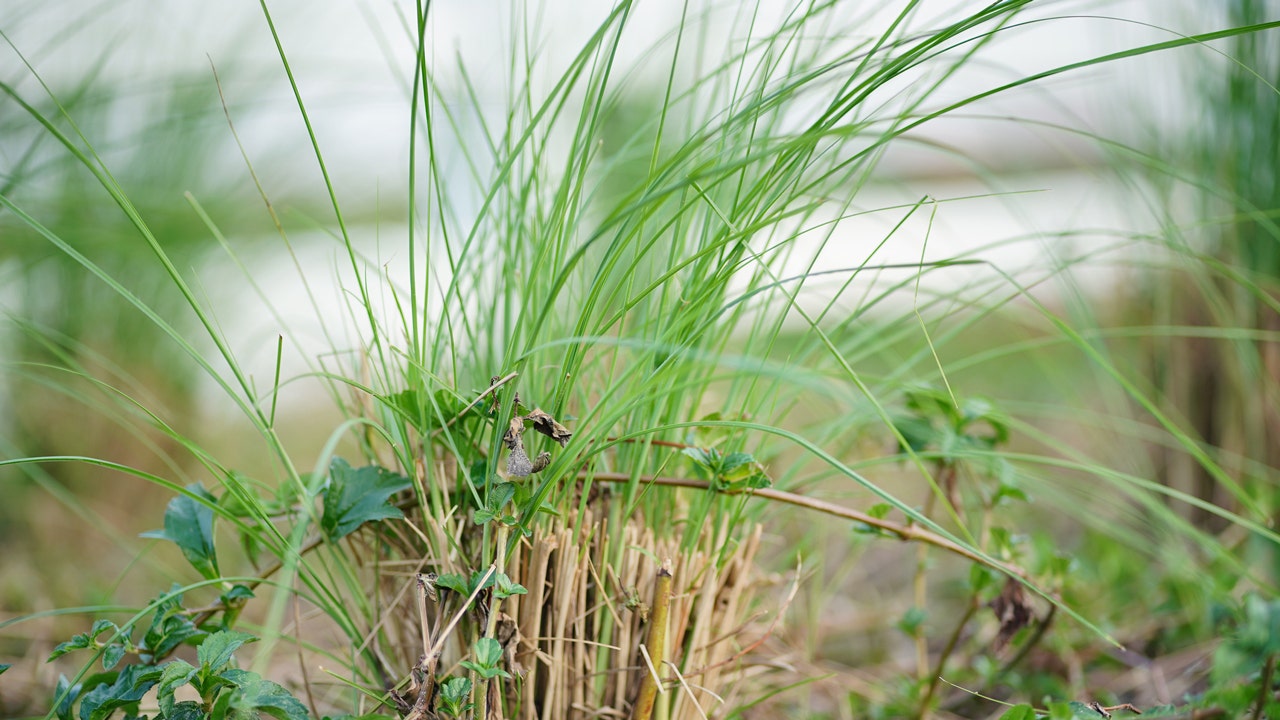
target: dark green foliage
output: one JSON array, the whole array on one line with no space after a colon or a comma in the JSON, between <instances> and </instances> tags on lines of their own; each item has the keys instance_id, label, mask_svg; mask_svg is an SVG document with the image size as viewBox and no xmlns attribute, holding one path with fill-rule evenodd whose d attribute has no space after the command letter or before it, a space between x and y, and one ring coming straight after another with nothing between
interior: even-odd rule
<instances>
[{"instance_id":1,"label":"dark green foliage","mask_svg":"<svg viewBox=\"0 0 1280 720\"><path fill-rule=\"evenodd\" d=\"M464 598L470 597L482 589L492 587L495 597L502 599L514 595L527 593L527 589L511 580L506 574L501 572L489 573L485 571L474 571L468 579L459 574L449 573L440 575L435 582L436 586L454 591Z\"/></svg>"},{"instance_id":2,"label":"dark green foliage","mask_svg":"<svg viewBox=\"0 0 1280 720\"><path fill-rule=\"evenodd\" d=\"M187 487L192 496L182 495L171 500L165 512L164 529L142 533L143 537L168 540L178 545L186 558L205 579L214 579L220 576L214 544L213 532L214 514L212 508L217 506L217 499L198 482Z\"/></svg>"},{"instance_id":3,"label":"dark green foliage","mask_svg":"<svg viewBox=\"0 0 1280 720\"><path fill-rule=\"evenodd\" d=\"M740 452L724 453L715 448L687 447L680 452L692 460L699 475L710 481L716 490L724 492L732 492L770 487L771 482L752 455Z\"/></svg>"},{"instance_id":4,"label":"dark green foliage","mask_svg":"<svg viewBox=\"0 0 1280 720\"><path fill-rule=\"evenodd\" d=\"M469 700L472 689L471 680L465 677L451 677L441 683L437 709L438 713L451 717L461 717L474 706Z\"/></svg>"},{"instance_id":5,"label":"dark green foliage","mask_svg":"<svg viewBox=\"0 0 1280 720\"><path fill-rule=\"evenodd\" d=\"M413 486L409 478L377 466L370 466L354 469L343 459L335 457L330 466L329 483L324 493L324 510L320 524L325 537L331 542L336 542L367 522L392 518L403 518L403 512L387 503L390 496Z\"/></svg>"}]
</instances>

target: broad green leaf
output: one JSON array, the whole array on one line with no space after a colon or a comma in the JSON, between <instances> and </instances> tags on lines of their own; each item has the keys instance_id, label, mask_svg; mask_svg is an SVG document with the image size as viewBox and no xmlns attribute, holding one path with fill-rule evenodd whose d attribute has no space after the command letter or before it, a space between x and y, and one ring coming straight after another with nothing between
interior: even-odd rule
<instances>
[{"instance_id":1,"label":"broad green leaf","mask_svg":"<svg viewBox=\"0 0 1280 720\"><path fill-rule=\"evenodd\" d=\"M477 640L473 647L473 655L477 663L488 667L496 666L502 657L502 645L494 638L485 637Z\"/></svg>"},{"instance_id":2,"label":"broad green leaf","mask_svg":"<svg viewBox=\"0 0 1280 720\"><path fill-rule=\"evenodd\" d=\"M692 460L695 464L701 468L710 469L713 467L714 459L710 452L696 447L686 447L681 450L681 453Z\"/></svg>"},{"instance_id":3,"label":"broad green leaf","mask_svg":"<svg viewBox=\"0 0 1280 720\"><path fill-rule=\"evenodd\" d=\"M212 508L218 502L199 482L186 487L190 493L206 500L208 504L202 503L186 495L179 496L170 501L165 513L163 530L142 533L142 537L168 540L178 545L186 558L206 580L220 577L214 544L213 532L214 514Z\"/></svg>"},{"instance_id":4,"label":"broad green leaf","mask_svg":"<svg viewBox=\"0 0 1280 720\"><path fill-rule=\"evenodd\" d=\"M733 452L723 457L719 464L719 473L727 475L745 466L751 465L754 461L753 456L747 453L737 452Z\"/></svg>"},{"instance_id":5,"label":"broad green leaf","mask_svg":"<svg viewBox=\"0 0 1280 720\"><path fill-rule=\"evenodd\" d=\"M280 720L307 720L308 714L305 705L277 683L264 679L256 673L235 669L228 669L220 676L236 687L231 697L230 705L234 713L238 711L251 718L256 713L264 713Z\"/></svg>"},{"instance_id":6,"label":"broad green leaf","mask_svg":"<svg viewBox=\"0 0 1280 720\"><path fill-rule=\"evenodd\" d=\"M411 487L411 479L377 466L368 466L355 470L343 459L335 457L330 467L330 482L325 491L324 510L320 525L325 535L331 542L336 542L367 522L391 518L400 518L404 515L399 509L389 505L388 500L391 495Z\"/></svg>"},{"instance_id":7,"label":"broad green leaf","mask_svg":"<svg viewBox=\"0 0 1280 720\"><path fill-rule=\"evenodd\" d=\"M494 484L487 500L487 509L494 514L498 514L507 503L511 501L514 496L516 491L515 483L505 482Z\"/></svg>"},{"instance_id":8,"label":"broad green leaf","mask_svg":"<svg viewBox=\"0 0 1280 720\"><path fill-rule=\"evenodd\" d=\"M166 717L173 717L177 701L175 695L177 689L191 682L192 678L198 673L199 669L182 660L178 659L165 664L162 669L157 688L157 698L161 709Z\"/></svg>"},{"instance_id":9,"label":"broad green leaf","mask_svg":"<svg viewBox=\"0 0 1280 720\"><path fill-rule=\"evenodd\" d=\"M203 673L207 674L220 672L223 668L231 662L235 651L239 649L243 644L256 640L253 635L234 631L219 631L207 636L197 649L197 656Z\"/></svg>"},{"instance_id":10,"label":"broad green leaf","mask_svg":"<svg viewBox=\"0 0 1280 720\"><path fill-rule=\"evenodd\" d=\"M117 674L114 682L101 684L86 693L81 701L79 715L81 720L105 720L119 709L124 709L132 714L136 714L138 702L155 683L149 680L139 682L137 677L142 671L140 665L129 665Z\"/></svg>"}]
</instances>

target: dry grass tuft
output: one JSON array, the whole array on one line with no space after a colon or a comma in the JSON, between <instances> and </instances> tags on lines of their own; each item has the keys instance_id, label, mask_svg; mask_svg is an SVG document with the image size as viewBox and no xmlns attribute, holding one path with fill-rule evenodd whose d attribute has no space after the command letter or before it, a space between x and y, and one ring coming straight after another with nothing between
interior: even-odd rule
<instances>
[{"instance_id":1,"label":"dry grass tuft","mask_svg":"<svg viewBox=\"0 0 1280 720\"><path fill-rule=\"evenodd\" d=\"M506 651L502 667L513 675L490 694L486 716L534 719L647 717L635 711L642 681L657 672L654 716L676 720L712 717L760 693L762 672L752 653L775 628L786 603L762 608L761 591L776 582L754 567L763 528L753 525L735 546L715 547L717 533L708 525L695 551L681 552L679 539L657 537L641 516L633 515L616 528L598 506L551 521L518 546L506 563L506 572L529 592L494 602L486 591L467 610L455 593L403 593L406 566L398 563L384 568L389 609L382 620L387 653L416 664L401 711L410 710L421 688L465 672L458 665L475 634L489 626ZM668 618L663 629L654 627L655 592L662 567L670 569ZM416 564L422 571L471 572L452 559L429 557ZM428 520L418 538L443 548L448 530ZM423 648L443 647L437 658ZM755 678L747 689L738 682L749 676Z\"/></svg>"}]
</instances>

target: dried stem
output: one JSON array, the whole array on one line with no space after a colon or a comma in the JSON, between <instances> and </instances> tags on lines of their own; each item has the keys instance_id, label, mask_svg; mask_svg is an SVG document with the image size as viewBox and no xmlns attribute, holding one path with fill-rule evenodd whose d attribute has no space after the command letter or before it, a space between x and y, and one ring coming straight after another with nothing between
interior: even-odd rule
<instances>
[{"instance_id":1,"label":"dried stem","mask_svg":"<svg viewBox=\"0 0 1280 720\"><path fill-rule=\"evenodd\" d=\"M1263 716L1267 701L1271 695L1271 685L1274 673L1276 661L1276 655L1271 653L1268 657L1263 670L1257 700L1252 715L1252 720L1260 720Z\"/></svg>"},{"instance_id":2,"label":"dried stem","mask_svg":"<svg viewBox=\"0 0 1280 720\"><path fill-rule=\"evenodd\" d=\"M929 530L915 526L901 524L875 517L859 511L822 500L770 488L736 491L716 489L723 494L748 494L765 499L801 507L837 517L862 523L885 531L904 541L920 542L940 548L1008 575L1029 580L1028 572L1013 564L999 562L985 557ZM674 487L680 487L706 490L714 488L708 481L671 477L643 475L638 478L638 482ZM602 482L623 483L632 481L632 476L625 473L597 472L588 475L584 473L580 477Z\"/></svg>"},{"instance_id":3,"label":"dried stem","mask_svg":"<svg viewBox=\"0 0 1280 720\"><path fill-rule=\"evenodd\" d=\"M957 646L963 630L980 606L979 597L976 593L971 596L970 602L965 612L949 637L946 645L939 655L931 680L921 701L918 718L927 718L930 713L930 704L935 694L945 668L945 664Z\"/></svg>"},{"instance_id":4,"label":"dried stem","mask_svg":"<svg viewBox=\"0 0 1280 720\"><path fill-rule=\"evenodd\" d=\"M646 646L653 667L641 667L642 676L640 690L632 716L634 720L650 720L653 712L660 680L657 676L658 669L662 666L666 650L666 631L673 579L667 561L659 570L655 587L652 613Z\"/></svg>"}]
</instances>

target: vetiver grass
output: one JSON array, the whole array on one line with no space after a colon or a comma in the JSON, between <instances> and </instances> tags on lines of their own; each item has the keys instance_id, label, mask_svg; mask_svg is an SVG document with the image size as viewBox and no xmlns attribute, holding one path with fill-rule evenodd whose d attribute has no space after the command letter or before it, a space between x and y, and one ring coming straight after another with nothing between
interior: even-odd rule
<instances>
[{"instance_id":1,"label":"vetiver grass","mask_svg":"<svg viewBox=\"0 0 1280 720\"><path fill-rule=\"evenodd\" d=\"M240 585L257 593L240 623L262 637L252 668L264 674L296 661L302 681L291 689L316 712L456 713L476 717L650 716L728 716L762 702L840 714L794 699L823 678L770 663L793 622L821 628L823 607L800 617L791 604L812 566L834 565L860 537L913 540L909 595L893 620L912 648L912 666L870 693L880 712L929 715L960 700L939 679L988 655L1015 663L1065 624L1064 641L1104 648L1120 644L1109 609L1088 604L1078 579L1115 569L1073 570L1046 533L1020 539L1042 505L1088 520L1098 514L1079 500L1097 492L1062 475L1106 482L1117 515L1100 522L1125 545L1158 554L1186 545L1263 590L1275 580L1250 571L1234 544L1182 521L1160 498L1196 499L1117 467L1032 422L1041 412L1061 426L1096 419L1059 396L1048 408L975 402L955 373L1025 348L1013 342L957 359L949 350L992 317L1019 312L1089 370L1051 368L1139 410L1149 426L1116 417L1113 426L1191 457L1239 501L1239 509L1204 507L1256 542L1275 544L1267 502L1239 489L1228 469L1117 360L1090 316L1047 306L1000 267L961 292L931 291L931 274L990 265L972 257L886 269L873 251L852 253L837 271L818 267L817 253L841 253L841 222L864 212L856 201L885 149L927 123L1047 77L1274 26L1256 18L1206 37L1181 37L1038 73L955 101L935 102L950 79L1017 24L1029 2L995 2L970 14L924 21L922 5L907 2L882 35L865 36L839 3L799 4L775 26L743 12L721 47L710 40L720 15L692 8L643 58L666 78L648 114L627 118L630 69L616 61L635 7L617 4L545 89L537 80L543 56L518 22L509 41L510 97L495 116L474 77L461 72L461 101L443 90L454 60L435 56L427 7L406 24L413 44L407 233L402 268L386 269L350 223L268 7L262 6L315 152L333 214L320 222L338 241L348 315L320 318L335 346L309 363L345 415L316 457L302 457L281 440L277 400L298 378L281 377L283 339L271 382L247 372L197 285L74 123L75 116L3 87L107 192L195 321L182 326L134 290L131 271L111 269L5 194L0 200L16 225L56 248L126 302L237 408L272 461L252 474L227 465L198 438L107 379L82 395L162 437L174 458L171 477L99 458L35 457L3 461L38 473L62 460L132 474L185 498L170 506L231 528L262 556L254 571L230 572L227 537L219 540L224 566L183 587L194 621L232 623ZM800 536L816 557L775 569L794 574L776 582L756 562L784 502L841 520L839 541ZM878 242L920 244L898 228L946 204L932 198L881 211L899 223ZM925 612L959 567L967 568L951 626ZM1005 609L996 648L969 636L986 604ZM240 253L202 197L188 195L190 206L228 252ZM1013 668L993 663L977 683L995 693ZM806 290L824 282L840 288L825 305L807 306ZM74 353L55 353L53 364L92 379ZM125 636L174 592L120 622ZM334 510L346 487L376 502ZM213 559L209 547L186 553L198 566ZM880 273L906 270L899 280L873 284ZM362 529L332 526L338 511ZM295 230L270 213L283 239ZM796 241L821 237L814 251Z\"/></svg>"}]
</instances>

